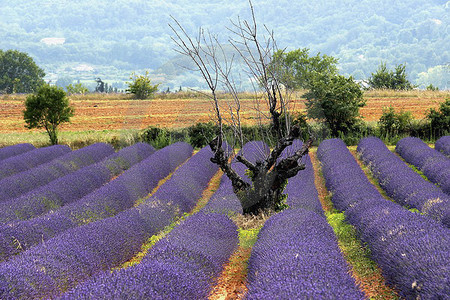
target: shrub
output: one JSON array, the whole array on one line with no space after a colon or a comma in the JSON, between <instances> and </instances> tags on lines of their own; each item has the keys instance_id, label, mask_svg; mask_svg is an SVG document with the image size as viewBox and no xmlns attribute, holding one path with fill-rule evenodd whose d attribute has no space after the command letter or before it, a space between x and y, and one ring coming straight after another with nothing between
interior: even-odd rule
<instances>
[{"instance_id":1,"label":"shrub","mask_svg":"<svg viewBox=\"0 0 450 300\"><path fill-rule=\"evenodd\" d=\"M322 121L330 128L332 136L339 136L339 132L346 134L352 131L354 127L359 121L359 108L365 105L362 92L358 84L354 82L352 77L347 78L341 75L318 74L311 82L311 90L304 95L307 100L306 104L308 117Z\"/></svg>"},{"instance_id":2,"label":"shrub","mask_svg":"<svg viewBox=\"0 0 450 300\"><path fill-rule=\"evenodd\" d=\"M434 84L431 84L427 86L426 89L426 90L433 91L439 91L439 88L438 87L433 85Z\"/></svg>"},{"instance_id":3,"label":"shrub","mask_svg":"<svg viewBox=\"0 0 450 300\"><path fill-rule=\"evenodd\" d=\"M435 137L439 137L445 135L447 135L450 131L450 98L447 98L440 106L438 110L431 108L428 113L426 117L430 122L430 126L432 133Z\"/></svg>"},{"instance_id":4,"label":"shrub","mask_svg":"<svg viewBox=\"0 0 450 300\"><path fill-rule=\"evenodd\" d=\"M188 127L187 132L188 130L188 135L190 143L193 147L200 148L201 148L207 145L209 141L211 141L216 135L218 130L218 126L212 122L207 122L209 123L198 123L192 126Z\"/></svg>"},{"instance_id":5,"label":"shrub","mask_svg":"<svg viewBox=\"0 0 450 300\"><path fill-rule=\"evenodd\" d=\"M410 132L412 122L413 118L411 112L402 111L397 113L392 106L388 108L383 108L383 112L378 122L378 126L380 131L380 135L384 137L392 136L396 136L400 134L405 134Z\"/></svg>"},{"instance_id":6,"label":"shrub","mask_svg":"<svg viewBox=\"0 0 450 300\"><path fill-rule=\"evenodd\" d=\"M145 142L150 144L157 149L160 149L165 147L171 144L172 142L171 134L170 133L167 129L163 129L158 127L150 126L141 133L140 136L141 141Z\"/></svg>"},{"instance_id":7,"label":"shrub","mask_svg":"<svg viewBox=\"0 0 450 300\"><path fill-rule=\"evenodd\" d=\"M372 73L371 77L370 77L368 82L371 88L376 89L383 89L406 90L410 90L414 87L407 78L406 73L406 69L405 65L400 64L395 67L395 71L389 71L386 66L386 63L381 63L376 73Z\"/></svg>"},{"instance_id":8,"label":"shrub","mask_svg":"<svg viewBox=\"0 0 450 300\"><path fill-rule=\"evenodd\" d=\"M150 97L157 91L159 84L153 85L151 83L151 79L149 78L149 74L147 70L145 74L146 75L137 75L133 72L131 76L130 77L131 82L127 82L127 83L129 87L126 91L128 93L134 94L135 99L146 99Z\"/></svg>"}]
</instances>

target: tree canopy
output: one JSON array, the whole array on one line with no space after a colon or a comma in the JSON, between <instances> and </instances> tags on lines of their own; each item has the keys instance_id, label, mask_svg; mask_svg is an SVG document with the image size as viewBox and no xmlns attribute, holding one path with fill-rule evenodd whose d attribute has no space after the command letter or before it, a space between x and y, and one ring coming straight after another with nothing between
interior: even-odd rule
<instances>
[{"instance_id":1,"label":"tree canopy","mask_svg":"<svg viewBox=\"0 0 450 300\"><path fill-rule=\"evenodd\" d=\"M308 89L313 78L317 73L336 74L337 72L337 65L338 59L324 54L321 57L320 52L314 56L310 56L308 47L287 52L280 50L274 53L272 61L269 66L278 76L286 87L292 89Z\"/></svg>"},{"instance_id":2,"label":"tree canopy","mask_svg":"<svg viewBox=\"0 0 450 300\"><path fill-rule=\"evenodd\" d=\"M60 124L65 122L69 122L75 110L69 105L69 101L63 89L58 87L45 84L34 94L28 96L25 102L24 119L26 123L26 127L30 129L35 128L45 128L50 138L51 143L54 145L58 143L57 133L57 129Z\"/></svg>"},{"instance_id":3,"label":"tree canopy","mask_svg":"<svg viewBox=\"0 0 450 300\"><path fill-rule=\"evenodd\" d=\"M311 82L309 91L304 95L307 100L306 104L308 117L322 121L329 127L333 136L335 137L339 136L339 133L347 134L354 128L358 121L360 116L359 112L359 108L365 106L365 101L363 98L363 94L358 84L354 81L352 77L346 77L342 75L322 73L315 76Z\"/></svg>"},{"instance_id":4,"label":"tree canopy","mask_svg":"<svg viewBox=\"0 0 450 300\"><path fill-rule=\"evenodd\" d=\"M35 91L44 84L43 78L45 74L43 70L37 66L33 59L26 53L15 50L2 51L0 48L0 93L30 93Z\"/></svg>"},{"instance_id":5,"label":"tree canopy","mask_svg":"<svg viewBox=\"0 0 450 300\"><path fill-rule=\"evenodd\" d=\"M383 89L406 90L410 90L414 87L407 78L406 71L406 66L402 64L397 65L394 71L388 70L385 63L381 63L379 67L376 72L372 74L368 81L371 88L378 89Z\"/></svg>"}]
</instances>

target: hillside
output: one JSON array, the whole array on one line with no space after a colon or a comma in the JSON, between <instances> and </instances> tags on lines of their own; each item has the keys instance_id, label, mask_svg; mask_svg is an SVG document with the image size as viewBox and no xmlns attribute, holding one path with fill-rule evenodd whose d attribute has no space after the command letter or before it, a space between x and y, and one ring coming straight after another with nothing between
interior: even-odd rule
<instances>
[{"instance_id":1,"label":"hillside","mask_svg":"<svg viewBox=\"0 0 450 300\"><path fill-rule=\"evenodd\" d=\"M225 41L229 33L225 28L230 25L229 19L244 18L249 16L248 2L232 0L225 5L220 1L179 0L167 1L120 0L116 1L82 0L76 2L64 0L31 0L24 2L4 2L0 10L0 49L13 49L28 52L47 73L47 79L64 81L79 80L94 85L94 77L100 77L121 89L132 71L151 70L163 87L198 86L197 77L187 72L174 72L174 68L180 68L168 24L172 15L193 35L201 25L216 33ZM448 34L449 13L450 3L440 0L418 0L404 1L370 0L318 1L281 1L255 0L254 4L258 22L274 30L279 47L289 50L306 47L310 48L312 54L319 52L337 57L342 73L352 75L357 79L364 79L374 72L381 61L386 61L389 68L401 63L406 63L409 77L412 82L424 85L432 83L442 89L448 87L450 81L448 67L450 38Z\"/></svg>"}]
</instances>

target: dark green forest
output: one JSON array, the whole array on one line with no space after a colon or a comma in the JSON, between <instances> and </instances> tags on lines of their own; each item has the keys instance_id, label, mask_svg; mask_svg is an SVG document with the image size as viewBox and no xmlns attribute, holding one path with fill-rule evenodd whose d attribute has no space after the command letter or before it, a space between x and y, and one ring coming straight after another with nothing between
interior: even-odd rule
<instances>
[{"instance_id":1,"label":"dark green forest","mask_svg":"<svg viewBox=\"0 0 450 300\"><path fill-rule=\"evenodd\" d=\"M173 49L174 45L170 38L172 33L168 25L171 15L181 23L189 33L194 35L200 26L207 28L226 42L230 33L226 28L230 26L230 19L250 17L248 2L232 0L226 2L215 0L204 1L192 0L159 1L125 0L108 1L92 0L69 1L65 0L30 0L26 1L2 1L0 9L0 50L15 49L29 53L47 75L46 79L70 82L80 80L88 85L95 84L94 78L99 77L122 89L132 72L142 73L148 69L157 83L161 82L161 88L201 87L201 81L198 76L181 68L184 62ZM391 68L398 64L405 64L408 77L412 83L424 87L431 83L443 90L450 87L450 38L449 29L450 3L442 0L370 0L286 1L253 0L258 23L273 30L280 49L292 50L307 47L313 56L318 52L338 58L340 73L353 76L357 79L367 79L383 61Z\"/></svg>"}]
</instances>

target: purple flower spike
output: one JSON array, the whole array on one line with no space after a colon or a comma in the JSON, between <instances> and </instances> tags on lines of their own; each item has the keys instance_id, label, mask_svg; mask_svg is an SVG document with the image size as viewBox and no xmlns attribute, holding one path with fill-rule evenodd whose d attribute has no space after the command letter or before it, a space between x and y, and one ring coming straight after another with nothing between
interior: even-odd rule
<instances>
[{"instance_id":1,"label":"purple flower spike","mask_svg":"<svg viewBox=\"0 0 450 300\"><path fill-rule=\"evenodd\" d=\"M63 155L47 163L38 166L29 170L7 177L0 181L0 203L19 196L59 178L92 164L97 162L114 153L114 149L110 145L103 143L97 143Z\"/></svg>"},{"instance_id":2,"label":"purple flower spike","mask_svg":"<svg viewBox=\"0 0 450 300\"><path fill-rule=\"evenodd\" d=\"M333 230L329 225L323 215L319 215L314 212L303 209L288 209L270 218L259 233L257 241L253 247L251 256L248 265L248 292L245 299L364 299L364 294L359 290L349 272L349 268L340 251Z\"/></svg>"},{"instance_id":3,"label":"purple flower spike","mask_svg":"<svg viewBox=\"0 0 450 300\"><path fill-rule=\"evenodd\" d=\"M446 156L442 153L430 147L418 138L410 137L401 139L397 144L396 150L407 162L414 165L419 168L430 181L438 185L446 194L450 195L450 158Z\"/></svg>"},{"instance_id":4,"label":"purple flower spike","mask_svg":"<svg viewBox=\"0 0 450 300\"><path fill-rule=\"evenodd\" d=\"M32 144L26 143L21 143L23 144L18 144L10 146L5 147L0 149L0 161L32 150L36 149Z\"/></svg>"},{"instance_id":5,"label":"purple flower spike","mask_svg":"<svg viewBox=\"0 0 450 300\"><path fill-rule=\"evenodd\" d=\"M215 278L222 272L222 265L226 262L238 243L237 228L226 216L215 214L207 214L199 213L190 217L170 232L168 236L159 242L149 251L140 264L127 269L123 269L112 273L106 272L92 279L63 295L62 299L206 299L210 291Z\"/></svg>"},{"instance_id":6,"label":"purple flower spike","mask_svg":"<svg viewBox=\"0 0 450 300\"><path fill-rule=\"evenodd\" d=\"M361 139L357 149L364 163L369 166L372 172L379 182L381 186L391 198L400 204L409 207L418 209L418 210L448 227L450 227L450 197L435 185L427 181L405 164L398 156L391 152L379 138L373 137ZM429 148L424 144L429 150L436 151ZM417 140L421 143L423 141Z\"/></svg>"},{"instance_id":7,"label":"purple flower spike","mask_svg":"<svg viewBox=\"0 0 450 300\"><path fill-rule=\"evenodd\" d=\"M0 180L9 176L31 169L39 165L50 161L71 151L69 147L65 145L56 145L28 151L19 155L13 156L3 160L0 165Z\"/></svg>"},{"instance_id":8,"label":"purple flower spike","mask_svg":"<svg viewBox=\"0 0 450 300\"><path fill-rule=\"evenodd\" d=\"M448 157L450 157L450 136L443 136L437 140L435 144L435 148L436 150L441 152Z\"/></svg>"},{"instance_id":9,"label":"purple flower spike","mask_svg":"<svg viewBox=\"0 0 450 300\"><path fill-rule=\"evenodd\" d=\"M141 205L124 211L115 216L70 229L30 249L0 265L0 277L15 289L0 291L0 298L55 298L67 289L71 288L97 274L118 266L132 258L141 249L141 245L150 237L168 225L185 212L181 209L191 206L201 195L211 178L219 168L208 160L213 155L209 149L204 148L176 170L170 179L165 182L154 195ZM123 202L132 203L141 196L142 187L147 189L147 193L153 189L151 185L152 176L159 171L148 167L148 162L144 161L129 170L134 172L134 176L121 176L112 182L118 181L125 192ZM180 155L180 149L189 148L192 152L192 147L184 143L178 143L163 149L171 161ZM208 251L202 249L214 257L230 248L229 240L218 240L220 250ZM209 219L215 220L219 217L205 218L188 228L197 230L203 226L213 228ZM164 160L164 155L157 155L159 151L152 156L165 164L167 169L171 164ZM181 188L186 194L181 200L178 193L167 193ZM193 243L199 247L205 245L191 237L186 242ZM205 237L205 241L216 238L214 230ZM95 211L91 216L101 215L101 211ZM105 215L112 213L104 207ZM64 218L59 218L60 224L65 223ZM143 187L138 183L147 182ZM106 200L98 198L99 203ZM89 207L84 205L85 212ZM142 180L136 184L135 180ZM26 274L22 270L29 270ZM192 179L186 180L189 175ZM46 271L42 272L43 267Z\"/></svg>"},{"instance_id":10,"label":"purple flower spike","mask_svg":"<svg viewBox=\"0 0 450 300\"><path fill-rule=\"evenodd\" d=\"M411 212L398 204L384 199L370 183L342 140L336 139L322 141L318 149L318 156L322 163L322 167L327 186L333 194L332 201L338 209L344 210L347 221L355 227L362 241L367 244L371 251L372 257L381 269L387 283L393 286L398 290L401 297L408 299L446 299L450 293L450 285L448 279L450 260L450 230L434 220L425 216ZM361 146L361 152L363 156L370 157L370 153L363 151ZM370 139L363 142L369 143Z\"/></svg>"}]
</instances>

